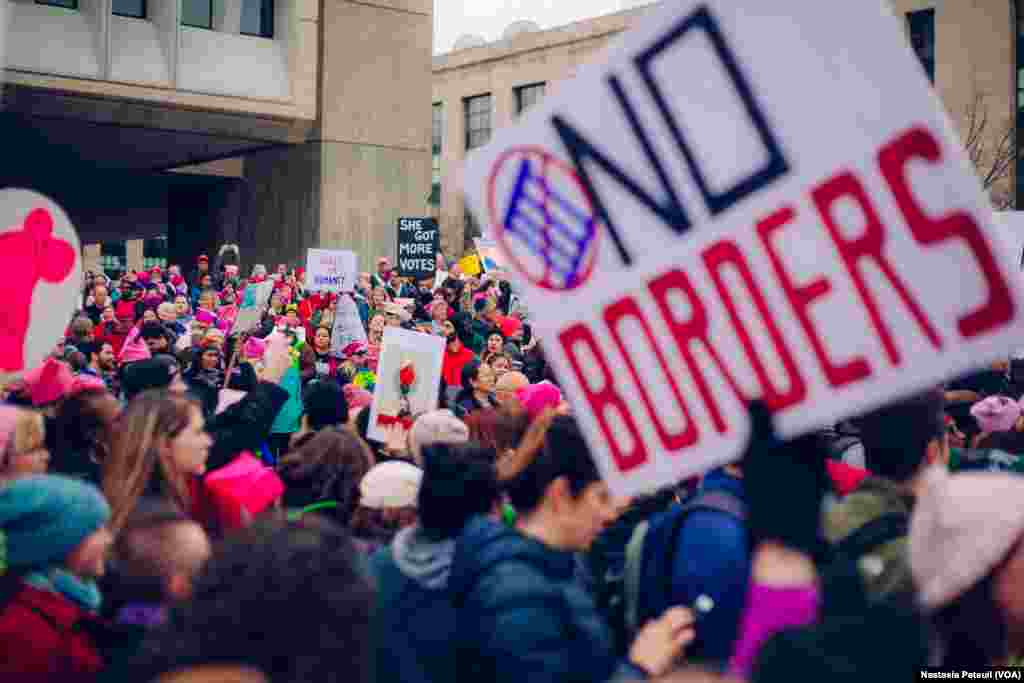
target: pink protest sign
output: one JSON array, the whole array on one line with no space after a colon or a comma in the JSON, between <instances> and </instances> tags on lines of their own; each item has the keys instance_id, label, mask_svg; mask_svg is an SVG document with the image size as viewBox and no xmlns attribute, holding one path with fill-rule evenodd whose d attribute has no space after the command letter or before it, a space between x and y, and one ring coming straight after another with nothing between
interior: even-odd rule
<instances>
[{"instance_id":1,"label":"pink protest sign","mask_svg":"<svg viewBox=\"0 0 1024 683\"><path fill-rule=\"evenodd\" d=\"M51 351L61 337L76 307L82 276L80 244L74 226L60 207L44 196L25 189L0 190L0 270L5 276L5 297L0 309L0 375L13 376L39 365Z\"/></svg>"}]
</instances>

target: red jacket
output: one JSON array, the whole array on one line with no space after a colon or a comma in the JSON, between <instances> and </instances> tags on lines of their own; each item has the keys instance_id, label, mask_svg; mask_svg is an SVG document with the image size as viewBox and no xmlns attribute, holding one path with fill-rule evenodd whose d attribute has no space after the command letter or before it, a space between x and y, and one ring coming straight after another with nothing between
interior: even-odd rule
<instances>
[{"instance_id":1,"label":"red jacket","mask_svg":"<svg viewBox=\"0 0 1024 683\"><path fill-rule=\"evenodd\" d=\"M99 617L82 609L60 594L23 584L0 614L0 680L23 681L27 683L92 681L103 666L103 660L87 628L89 622L100 623Z\"/></svg>"},{"instance_id":2,"label":"red jacket","mask_svg":"<svg viewBox=\"0 0 1024 683\"><path fill-rule=\"evenodd\" d=\"M464 366L475 357L472 351L463 345L459 352L453 353L446 348L443 358L442 377L447 386L452 387L461 387L461 373Z\"/></svg>"}]
</instances>

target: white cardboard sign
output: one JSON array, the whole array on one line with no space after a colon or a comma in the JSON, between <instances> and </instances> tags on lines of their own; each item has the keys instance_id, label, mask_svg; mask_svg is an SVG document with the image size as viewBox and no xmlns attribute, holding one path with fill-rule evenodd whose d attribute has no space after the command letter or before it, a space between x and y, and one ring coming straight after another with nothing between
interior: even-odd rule
<instances>
[{"instance_id":1,"label":"white cardboard sign","mask_svg":"<svg viewBox=\"0 0 1024 683\"><path fill-rule=\"evenodd\" d=\"M310 291L349 292L354 291L357 275L357 255L351 251L322 249L308 249L305 279L305 290Z\"/></svg>"},{"instance_id":2,"label":"white cardboard sign","mask_svg":"<svg viewBox=\"0 0 1024 683\"><path fill-rule=\"evenodd\" d=\"M422 413L437 409L438 404L444 348L444 339L438 336L411 331L396 327L387 327L383 335L374 394L369 421L368 437L383 443L387 438L387 429L398 420L409 420ZM403 392L401 378L402 369L407 365L412 368L414 379L407 392Z\"/></svg>"},{"instance_id":3,"label":"white cardboard sign","mask_svg":"<svg viewBox=\"0 0 1024 683\"><path fill-rule=\"evenodd\" d=\"M808 2L804 0L668 0L612 45L606 54L467 160L464 188L471 208L500 248L532 314L532 319L609 485L620 494L649 490L740 457L750 429L745 406L754 397L767 401L782 436L795 436L917 391L1009 353L1022 336L1022 294L1015 258L942 108L905 40L902 22L880 2Z\"/></svg>"},{"instance_id":4,"label":"white cardboard sign","mask_svg":"<svg viewBox=\"0 0 1024 683\"><path fill-rule=\"evenodd\" d=\"M41 364L62 338L78 304L82 283L81 249L75 228L61 207L45 196L26 189L0 189L0 269L5 279L3 302L0 306L0 377L14 377Z\"/></svg>"},{"instance_id":5,"label":"white cardboard sign","mask_svg":"<svg viewBox=\"0 0 1024 683\"><path fill-rule=\"evenodd\" d=\"M340 357L344 348L355 341L367 342L367 336L356 304L351 295L339 295L336 306L332 337L331 351L333 355Z\"/></svg>"}]
</instances>

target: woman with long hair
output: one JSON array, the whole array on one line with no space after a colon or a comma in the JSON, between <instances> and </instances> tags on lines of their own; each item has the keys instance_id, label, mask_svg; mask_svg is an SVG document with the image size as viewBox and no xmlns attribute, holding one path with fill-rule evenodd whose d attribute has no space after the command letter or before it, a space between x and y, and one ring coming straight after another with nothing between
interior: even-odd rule
<instances>
[{"instance_id":1,"label":"woman with long hair","mask_svg":"<svg viewBox=\"0 0 1024 683\"><path fill-rule=\"evenodd\" d=\"M204 418L199 404L186 396L158 389L144 392L131 400L117 421L109 457L103 463L103 490L111 507L111 528L115 533L120 530L143 496L153 496L169 501L183 512L194 517L197 510L198 477L204 473L212 440L205 430Z\"/></svg>"}]
</instances>

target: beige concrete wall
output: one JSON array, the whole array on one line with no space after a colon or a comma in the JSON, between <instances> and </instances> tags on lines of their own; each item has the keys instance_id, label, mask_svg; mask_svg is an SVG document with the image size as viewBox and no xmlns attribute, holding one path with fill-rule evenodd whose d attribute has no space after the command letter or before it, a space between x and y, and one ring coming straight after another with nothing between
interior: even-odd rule
<instances>
[{"instance_id":1,"label":"beige concrete wall","mask_svg":"<svg viewBox=\"0 0 1024 683\"><path fill-rule=\"evenodd\" d=\"M464 250L463 231L465 208L459 185L459 174L465 154L464 98L487 93L492 95L492 125L494 132L515 120L515 87L539 82L546 82L546 95L556 91L560 82L572 78L579 67L595 58L610 42L645 12L642 8L599 17L543 31L523 34L480 47L456 51L435 57L433 63L432 103L443 102L445 121L442 149L442 186L441 207L436 211L442 231L442 245L447 255L458 255Z\"/></svg>"},{"instance_id":2,"label":"beige concrete wall","mask_svg":"<svg viewBox=\"0 0 1024 683\"><path fill-rule=\"evenodd\" d=\"M936 53L935 86L937 92L964 139L969 135L971 115L987 115L988 121L983 137L986 151L994 149L998 140L1015 125L1016 95L1015 17L1012 0L890 0L894 11L899 14L930 8L935 10ZM996 203L1012 193L1014 168L990 189ZM982 154L981 173L985 174L992 165L992 153Z\"/></svg>"},{"instance_id":3,"label":"beige concrete wall","mask_svg":"<svg viewBox=\"0 0 1024 683\"><path fill-rule=\"evenodd\" d=\"M83 245L82 249L83 271L99 272L101 269L101 244L92 244L90 245Z\"/></svg>"},{"instance_id":4,"label":"beige concrete wall","mask_svg":"<svg viewBox=\"0 0 1024 683\"><path fill-rule=\"evenodd\" d=\"M465 155L463 98L490 92L493 98L493 125L496 130L514 119L514 87L534 82L547 81L547 95L557 90L558 84L572 77L579 66L595 59L611 40L642 16L642 8L529 34L479 47L450 52L434 58L432 102L444 103L445 129L442 150L442 195L439 213L444 243L450 249L461 250L465 208L458 185L460 168ZM936 12L936 90L963 135L967 133L968 110L980 98L989 116L987 143L990 147L1012 122L1016 109L1014 22L1011 0L890 0L893 9L899 16L914 10L934 8ZM995 190L996 194L1008 192L1013 178L1007 176Z\"/></svg>"},{"instance_id":5,"label":"beige concrete wall","mask_svg":"<svg viewBox=\"0 0 1024 683\"><path fill-rule=\"evenodd\" d=\"M428 0L379 0L369 1L325 0L322 10L323 34L322 90L320 121L320 142L322 150L320 232L320 246L353 249L360 255L360 267L366 270L378 255L394 257L397 219L400 215L430 216L427 202L430 192L430 104L432 32L432 2Z\"/></svg>"}]
</instances>

